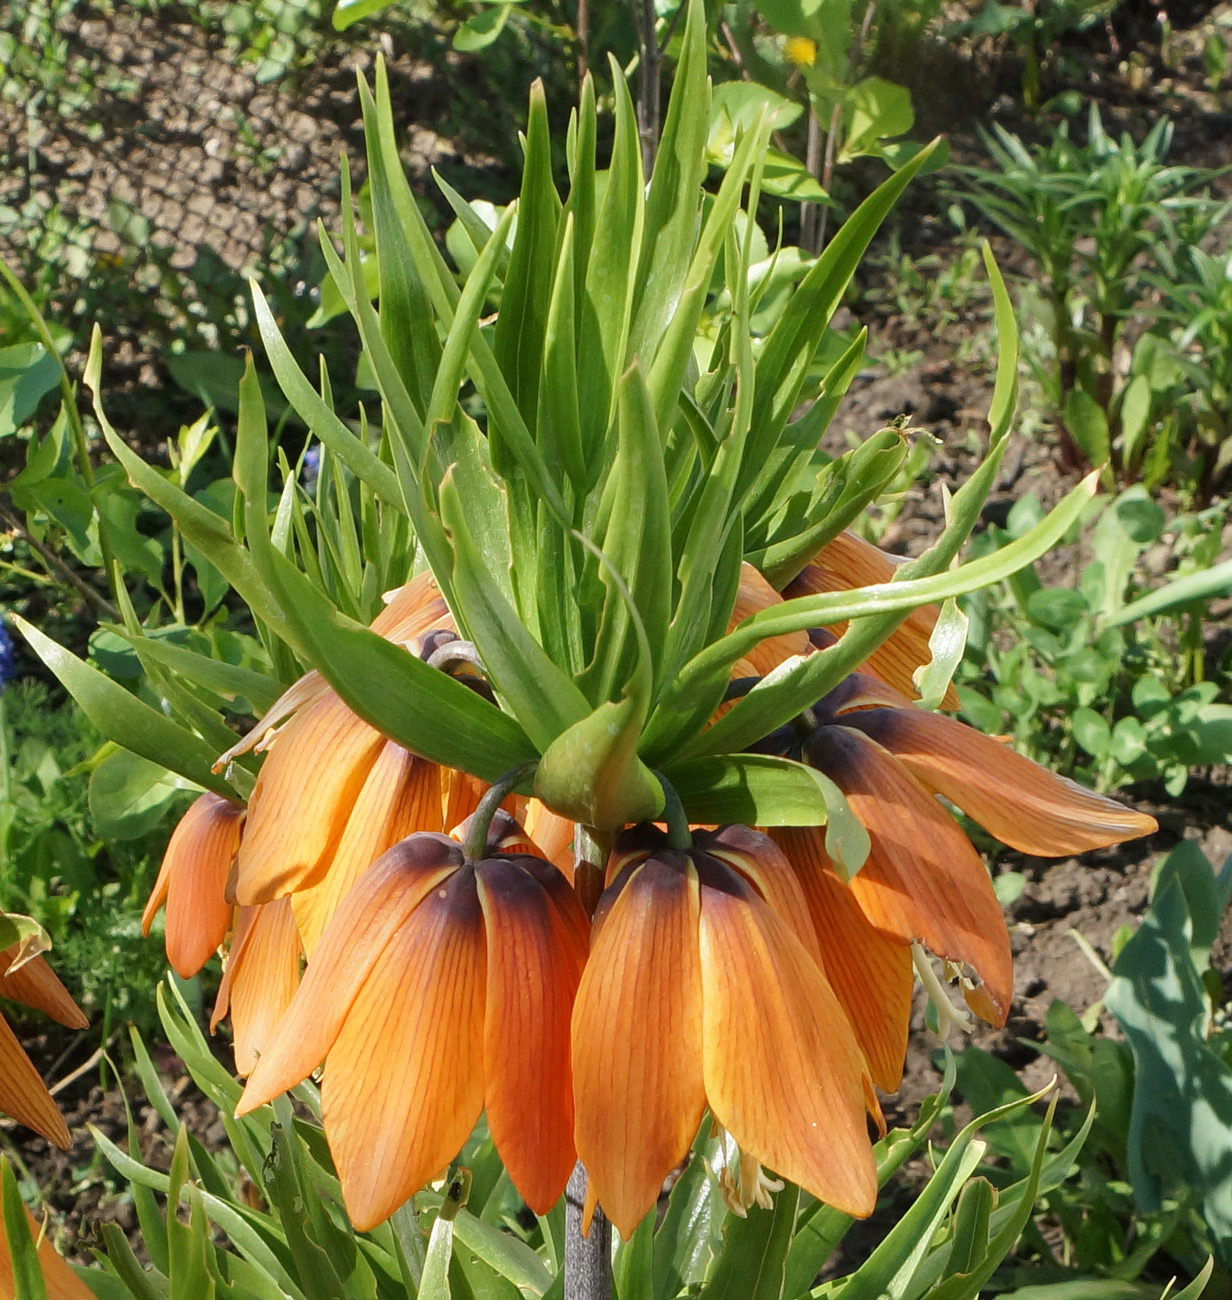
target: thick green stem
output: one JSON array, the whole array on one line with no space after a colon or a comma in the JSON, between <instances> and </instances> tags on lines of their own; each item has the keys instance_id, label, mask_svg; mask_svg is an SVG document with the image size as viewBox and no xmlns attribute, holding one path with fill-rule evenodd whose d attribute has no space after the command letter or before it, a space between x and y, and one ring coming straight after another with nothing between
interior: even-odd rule
<instances>
[{"instance_id":1,"label":"thick green stem","mask_svg":"<svg viewBox=\"0 0 1232 1300\"><path fill-rule=\"evenodd\" d=\"M519 765L507 771L485 793L472 817L464 848L467 861L480 862L487 854L487 841L490 825L503 800L520 785L532 777L538 764L538 759Z\"/></svg>"},{"instance_id":2,"label":"thick green stem","mask_svg":"<svg viewBox=\"0 0 1232 1300\"><path fill-rule=\"evenodd\" d=\"M665 799L663 818L666 823L669 844L673 849L686 850L693 848L693 840L688 820L679 797L672 786L661 773L654 773L662 788Z\"/></svg>"}]
</instances>

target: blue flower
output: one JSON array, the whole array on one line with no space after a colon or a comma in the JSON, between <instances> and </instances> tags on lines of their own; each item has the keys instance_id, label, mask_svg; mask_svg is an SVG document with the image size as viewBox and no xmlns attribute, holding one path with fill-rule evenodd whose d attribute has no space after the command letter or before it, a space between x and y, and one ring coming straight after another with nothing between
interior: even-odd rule
<instances>
[{"instance_id":1,"label":"blue flower","mask_svg":"<svg viewBox=\"0 0 1232 1300\"><path fill-rule=\"evenodd\" d=\"M0 690L17 676L13 642L2 615L0 615Z\"/></svg>"},{"instance_id":2,"label":"blue flower","mask_svg":"<svg viewBox=\"0 0 1232 1300\"><path fill-rule=\"evenodd\" d=\"M314 490L319 472L321 453L321 448L319 444L311 447L305 452L302 463L301 478L305 490L310 493Z\"/></svg>"}]
</instances>

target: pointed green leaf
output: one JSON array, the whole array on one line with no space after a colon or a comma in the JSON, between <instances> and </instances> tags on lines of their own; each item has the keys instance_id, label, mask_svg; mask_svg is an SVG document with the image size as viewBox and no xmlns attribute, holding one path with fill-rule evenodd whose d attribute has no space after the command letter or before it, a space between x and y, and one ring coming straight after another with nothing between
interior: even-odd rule
<instances>
[{"instance_id":1,"label":"pointed green leaf","mask_svg":"<svg viewBox=\"0 0 1232 1300\"><path fill-rule=\"evenodd\" d=\"M589 712L586 698L572 680L550 659L507 602L477 552L467 526L465 508L450 476L441 486L440 498L445 525L449 529L456 557L452 579L458 598L458 612L466 617L466 631L476 648L492 683L539 751Z\"/></svg>"},{"instance_id":2,"label":"pointed green leaf","mask_svg":"<svg viewBox=\"0 0 1232 1300\"><path fill-rule=\"evenodd\" d=\"M225 798L236 798L229 784L210 770L215 757L212 747L47 637L15 613L9 617L45 665L53 673L103 735L135 753Z\"/></svg>"}]
</instances>

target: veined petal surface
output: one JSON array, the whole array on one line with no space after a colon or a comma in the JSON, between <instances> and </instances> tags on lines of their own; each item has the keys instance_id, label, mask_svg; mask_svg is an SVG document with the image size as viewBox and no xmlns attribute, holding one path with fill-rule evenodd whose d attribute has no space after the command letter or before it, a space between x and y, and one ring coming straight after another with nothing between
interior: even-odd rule
<instances>
[{"instance_id":1,"label":"veined petal surface","mask_svg":"<svg viewBox=\"0 0 1232 1300\"><path fill-rule=\"evenodd\" d=\"M627 1240L656 1201L664 1179L689 1151L705 1107L702 1067L702 982L698 943L698 889L696 873L685 855L668 850L650 858L634 870L610 906L583 973L573 1013L572 1032L576 1146L602 1208Z\"/></svg>"},{"instance_id":2,"label":"veined petal surface","mask_svg":"<svg viewBox=\"0 0 1232 1300\"><path fill-rule=\"evenodd\" d=\"M574 1165L572 1076L570 1057L570 1023L583 957L540 880L517 859L493 858L476 866L479 898L484 914L487 962L487 985L484 1030L485 1105L491 1136L517 1190L536 1213L546 1214L561 1195Z\"/></svg>"},{"instance_id":3,"label":"veined petal surface","mask_svg":"<svg viewBox=\"0 0 1232 1300\"><path fill-rule=\"evenodd\" d=\"M1121 842L1154 832L1156 820L1089 790L1034 763L1007 746L955 720L918 709L877 708L845 716L843 721L887 748L923 785L949 799L999 840L1023 852L1043 856L1066 856Z\"/></svg>"},{"instance_id":4,"label":"veined petal surface","mask_svg":"<svg viewBox=\"0 0 1232 1300\"><path fill-rule=\"evenodd\" d=\"M484 1099L484 1031L486 956L483 918L477 895L473 868L464 867L426 897L392 937L352 1003L328 1057L322 1083L322 1117L351 1221L361 1232L373 1228L448 1164L459 1151L480 1115Z\"/></svg>"},{"instance_id":5,"label":"veined petal surface","mask_svg":"<svg viewBox=\"0 0 1232 1300\"><path fill-rule=\"evenodd\" d=\"M817 935L823 972L842 1006L865 1056L873 1082L885 1092L895 1092L900 1084L908 1036L915 976L909 946L885 936L867 920L851 889L836 876L824 847L824 827L781 828L771 831L796 870Z\"/></svg>"},{"instance_id":6,"label":"veined petal surface","mask_svg":"<svg viewBox=\"0 0 1232 1300\"><path fill-rule=\"evenodd\" d=\"M192 978L221 946L231 921L232 906L226 899L227 881L240 840L245 816L244 808L208 791L196 799L178 823L168 844L153 891L142 916L142 933L147 936L159 907L166 903L165 942L168 959L181 978Z\"/></svg>"},{"instance_id":7,"label":"veined petal surface","mask_svg":"<svg viewBox=\"0 0 1232 1300\"><path fill-rule=\"evenodd\" d=\"M62 1150L67 1150L71 1144L69 1132L55 1101L6 1020L0 1015L0 1110L47 1139Z\"/></svg>"},{"instance_id":8,"label":"veined petal surface","mask_svg":"<svg viewBox=\"0 0 1232 1300\"><path fill-rule=\"evenodd\" d=\"M859 731L838 725L819 728L806 745L808 759L842 788L852 809L870 832L870 858L849 886L866 917L877 929L904 942L919 941L937 955L969 965L985 983L1001 1024L1008 1014L1013 984L1012 961L1006 924L983 862L953 818L892 754Z\"/></svg>"},{"instance_id":9,"label":"veined petal surface","mask_svg":"<svg viewBox=\"0 0 1232 1300\"><path fill-rule=\"evenodd\" d=\"M16 1001L41 1011L69 1029L82 1029L88 1027L88 1020L43 956L38 955L25 962L15 971L10 970L11 950L0 954L0 997Z\"/></svg>"},{"instance_id":10,"label":"veined petal surface","mask_svg":"<svg viewBox=\"0 0 1232 1300\"><path fill-rule=\"evenodd\" d=\"M443 828L440 769L435 764L415 756L393 742L387 740L370 772L347 822L341 841L320 883L291 895L292 905L307 956L311 959L326 925L355 883L392 846L416 831L441 832Z\"/></svg>"},{"instance_id":11,"label":"veined petal surface","mask_svg":"<svg viewBox=\"0 0 1232 1300\"><path fill-rule=\"evenodd\" d=\"M385 742L383 735L357 717L332 691L298 714L280 731L263 765L250 801L248 822L236 861L235 898L242 904L261 903L317 883L338 848L354 806Z\"/></svg>"},{"instance_id":12,"label":"veined petal surface","mask_svg":"<svg viewBox=\"0 0 1232 1300\"><path fill-rule=\"evenodd\" d=\"M251 1075L236 1112L243 1115L300 1082L326 1059L373 967L385 960L385 949L422 901L462 866L462 848L442 835L423 834L403 841L387 852L348 894L325 930L284 1019Z\"/></svg>"},{"instance_id":13,"label":"veined petal surface","mask_svg":"<svg viewBox=\"0 0 1232 1300\"><path fill-rule=\"evenodd\" d=\"M764 899L793 932L816 962L821 961L818 939L811 921L808 906L797 875L780 847L771 836L742 825L728 825L716 831L696 834L694 840L697 849L725 862L752 883Z\"/></svg>"},{"instance_id":14,"label":"veined petal surface","mask_svg":"<svg viewBox=\"0 0 1232 1300\"><path fill-rule=\"evenodd\" d=\"M865 1115L865 1060L844 1014L825 977L786 923L758 896L750 884L729 869L711 870L700 856L700 947L703 989L703 1049L705 1092L712 1113L743 1149L771 1169L844 1212L862 1217L872 1212L876 1200L877 1178Z\"/></svg>"},{"instance_id":15,"label":"veined petal surface","mask_svg":"<svg viewBox=\"0 0 1232 1300\"><path fill-rule=\"evenodd\" d=\"M260 1057L266 1053L299 984L301 944L288 898L280 898L271 903L240 909L211 1024L212 1030L229 1009L232 1026L236 1072L242 1076L250 1074Z\"/></svg>"}]
</instances>

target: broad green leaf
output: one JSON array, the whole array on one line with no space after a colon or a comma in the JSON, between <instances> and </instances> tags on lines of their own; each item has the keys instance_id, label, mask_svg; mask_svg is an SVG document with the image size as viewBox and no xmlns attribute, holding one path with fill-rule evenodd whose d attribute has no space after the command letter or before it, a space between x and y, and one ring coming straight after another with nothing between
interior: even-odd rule
<instances>
[{"instance_id":1,"label":"broad green leaf","mask_svg":"<svg viewBox=\"0 0 1232 1300\"><path fill-rule=\"evenodd\" d=\"M692 823L704 824L729 821L768 826L808 826L825 824L831 802L824 774L804 764L770 755L746 754L728 754L717 756L683 759L665 766L665 774L679 795Z\"/></svg>"},{"instance_id":2,"label":"broad green leaf","mask_svg":"<svg viewBox=\"0 0 1232 1300\"><path fill-rule=\"evenodd\" d=\"M1228 559L1206 570L1170 578L1163 586L1128 603L1102 622L1104 627L1116 627L1158 615L1190 602L1206 601L1232 591L1232 559Z\"/></svg>"},{"instance_id":3,"label":"broad green leaf","mask_svg":"<svg viewBox=\"0 0 1232 1300\"><path fill-rule=\"evenodd\" d=\"M508 1232L482 1221L465 1209L459 1209L454 1221L454 1232L458 1242L481 1259L498 1273L521 1289L540 1297L551 1284L552 1277L535 1251Z\"/></svg>"},{"instance_id":4,"label":"broad green leaf","mask_svg":"<svg viewBox=\"0 0 1232 1300\"><path fill-rule=\"evenodd\" d=\"M724 1231L724 1245L713 1271L701 1293L701 1300L779 1300L783 1295L787 1254L792 1241L799 1197L799 1189L790 1183L774 1196L773 1208L767 1210L755 1205L750 1207L745 1218L729 1214Z\"/></svg>"},{"instance_id":5,"label":"broad green leaf","mask_svg":"<svg viewBox=\"0 0 1232 1300\"><path fill-rule=\"evenodd\" d=\"M1096 466L1101 466L1107 463L1110 454L1109 433L1106 413L1096 400L1083 387L1074 387L1069 393L1065 403L1064 416L1066 427L1089 463Z\"/></svg>"},{"instance_id":6,"label":"broad green leaf","mask_svg":"<svg viewBox=\"0 0 1232 1300\"><path fill-rule=\"evenodd\" d=\"M455 32L453 39L454 48L464 53L474 53L484 49L498 38L507 21L512 5L508 3L490 3L486 8L466 19Z\"/></svg>"},{"instance_id":7,"label":"broad green leaf","mask_svg":"<svg viewBox=\"0 0 1232 1300\"><path fill-rule=\"evenodd\" d=\"M47 1300L47 1288L30 1229L30 1221L19 1191L11 1163L7 1156L0 1158L0 1203L3 1213L3 1223L12 1278L14 1300Z\"/></svg>"},{"instance_id":8,"label":"broad green leaf","mask_svg":"<svg viewBox=\"0 0 1232 1300\"><path fill-rule=\"evenodd\" d=\"M1205 1041L1211 1005L1192 951L1194 928L1185 891L1178 874L1165 877L1141 926L1119 954L1105 1001L1131 1046L1135 1067L1135 1085L1128 1143L1129 1168L1139 1206L1148 1213L1160 1209L1164 1197L1186 1188L1201 1197L1204 1217L1218 1239L1232 1231L1232 1071ZM1222 887L1225 898L1232 870L1225 864Z\"/></svg>"},{"instance_id":9,"label":"broad green leaf","mask_svg":"<svg viewBox=\"0 0 1232 1300\"><path fill-rule=\"evenodd\" d=\"M441 486L440 496L444 522L451 536L455 557L452 581L458 600L458 610L465 613L467 633L475 644L492 683L537 749L543 750L590 711L585 696L533 638L504 597L480 557L468 530L465 508L450 476Z\"/></svg>"},{"instance_id":10,"label":"broad green leaf","mask_svg":"<svg viewBox=\"0 0 1232 1300\"><path fill-rule=\"evenodd\" d=\"M95 767L90 776L88 800L95 831L101 837L108 840L137 839L151 831L164 816L170 803L183 791L196 789L195 784L187 783L162 765L143 758L126 749L116 748Z\"/></svg>"},{"instance_id":11,"label":"broad green leaf","mask_svg":"<svg viewBox=\"0 0 1232 1300\"><path fill-rule=\"evenodd\" d=\"M336 31L343 31L354 23L379 12L389 6L394 0L337 0L332 15L332 23Z\"/></svg>"},{"instance_id":12,"label":"broad green leaf","mask_svg":"<svg viewBox=\"0 0 1232 1300\"><path fill-rule=\"evenodd\" d=\"M103 735L158 765L224 797L235 798L231 785L210 770L216 754L205 742L51 640L13 612L9 617L42 661L57 678Z\"/></svg>"},{"instance_id":13,"label":"broad green leaf","mask_svg":"<svg viewBox=\"0 0 1232 1300\"><path fill-rule=\"evenodd\" d=\"M553 183L550 136L543 83L537 79L531 86L520 197L517 205L518 225L504 283L492 347L496 361L507 380L513 398L527 423L533 422L537 414L545 332L556 257L561 202ZM496 419L489 426L493 463L498 472L507 476L515 461L502 442L503 429ZM508 14L507 4L495 7Z\"/></svg>"},{"instance_id":14,"label":"broad green leaf","mask_svg":"<svg viewBox=\"0 0 1232 1300\"><path fill-rule=\"evenodd\" d=\"M12 433L32 416L43 396L58 388L60 380L60 364L57 357L47 351L40 342L29 342L0 348L0 438Z\"/></svg>"}]
</instances>

